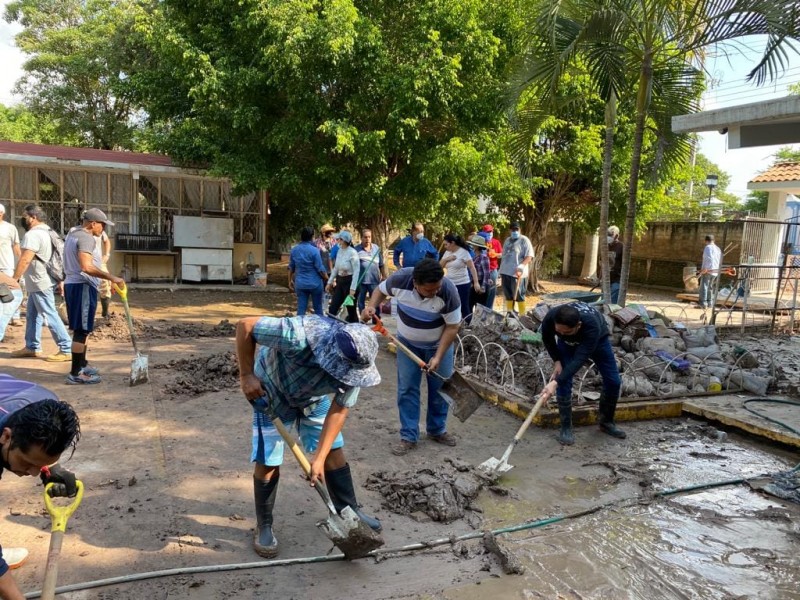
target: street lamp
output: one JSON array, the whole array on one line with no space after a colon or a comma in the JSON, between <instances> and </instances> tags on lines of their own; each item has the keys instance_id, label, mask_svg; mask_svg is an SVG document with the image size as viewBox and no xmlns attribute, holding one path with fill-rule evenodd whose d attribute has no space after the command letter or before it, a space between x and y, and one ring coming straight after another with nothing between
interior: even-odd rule
<instances>
[{"instance_id":1,"label":"street lamp","mask_svg":"<svg viewBox=\"0 0 800 600\"><path fill-rule=\"evenodd\" d=\"M711 204L712 196L714 188L718 186L718 176L715 174L707 174L705 183L709 190L709 194L707 204L710 209ZM701 212L701 222L702 220L702 210Z\"/></svg>"}]
</instances>

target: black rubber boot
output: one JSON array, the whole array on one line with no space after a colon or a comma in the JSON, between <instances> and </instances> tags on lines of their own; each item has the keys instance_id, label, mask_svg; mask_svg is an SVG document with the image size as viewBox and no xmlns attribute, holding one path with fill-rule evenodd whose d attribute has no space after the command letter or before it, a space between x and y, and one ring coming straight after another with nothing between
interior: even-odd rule
<instances>
[{"instance_id":1,"label":"black rubber boot","mask_svg":"<svg viewBox=\"0 0 800 600\"><path fill-rule=\"evenodd\" d=\"M110 298L102 298L100 299L102 310L102 317L104 318L108 318L109 314L109 310Z\"/></svg>"},{"instance_id":2,"label":"black rubber boot","mask_svg":"<svg viewBox=\"0 0 800 600\"><path fill-rule=\"evenodd\" d=\"M254 535L253 546L256 553L260 556L266 558L274 558L278 553L278 542L272 532L273 518L273 510L275 502L279 477L278 473L268 481L260 480L254 477L254 494L257 524Z\"/></svg>"},{"instance_id":3,"label":"black rubber boot","mask_svg":"<svg viewBox=\"0 0 800 600\"><path fill-rule=\"evenodd\" d=\"M598 423L601 430L605 433L619 439L624 439L627 437L625 432L615 425L614 418L618 398L608 398L603 394L600 399L598 410Z\"/></svg>"},{"instance_id":4,"label":"black rubber boot","mask_svg":"<svg viewBox=\"0 0 800 600\"><path fill-rule=\"evenodd\" d=\"M337 511L341 511L346 506L350 506L360 519L374 531L379 532L383 529L379 520L366 514L359 509L356 497L349 464L347 464L343 467L332 471L325 471L325 475L326 485L331 497L333 504Z\"/></svg>"},{"instance_id":5,"label":"black rubber boot","mask_svg":"<svg viewBox=\"0 0 800 600\"><path fill-rule=\"evenodd\" d=\"M570 397L557 397L557 401L560 419L561 429L557 440L563 445L573 445L575 441L572 424L572 402Z\"/></svg>"}]
</instances>

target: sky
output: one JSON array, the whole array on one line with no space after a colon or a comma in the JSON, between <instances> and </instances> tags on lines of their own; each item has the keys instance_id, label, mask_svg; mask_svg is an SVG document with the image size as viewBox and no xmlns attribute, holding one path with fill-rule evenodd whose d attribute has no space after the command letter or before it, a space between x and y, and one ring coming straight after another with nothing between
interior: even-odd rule
<instances>
[{"instance_id":1,"label":"sky","mask_svg":"<svg viewBox=\"0 0 800 600\"><path fill-rule=\"evenodd\" d=\"M790 63L785 74L775 82L758 88L746 82L747 73L756 64L759 53L764 43L762 39L754 38L743 42L735 52L729 52L727 56L717 55L711 49L707 63L707 69L713 82L703 99L703 108L709 110L786 96L788 85L800 82L800 54L790 54ZM744 199L747 195L747 182L770 165L773 155L780 146L727 150L727 136L714 132L700 134L700 151L732 177L727 191ZM14 83L21 77L24 55L16 48L13 37L21 28L15 24L9 24L0 18L0 103L11 105L21 100L13 94ZM0 14L4 12L8 0L0 0ZM794 148L800 148L800 144L795 144Z\"/></svg>"}]
</instances>

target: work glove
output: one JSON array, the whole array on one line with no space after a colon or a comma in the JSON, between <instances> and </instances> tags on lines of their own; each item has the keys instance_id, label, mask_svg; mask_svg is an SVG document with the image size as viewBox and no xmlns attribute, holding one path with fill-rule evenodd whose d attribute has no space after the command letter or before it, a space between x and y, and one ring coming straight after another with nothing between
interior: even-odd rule
<instances>
[{"instance_id":1,"label":"work glove","mask_svg":"<svg viewBox=\"0 0 800 600\"><path fill-rule=\"evenodd\" d=\"M75 497L78 491L75 474L58 464L48 467L42 467L40 477L44 485L51 483L55 485L47 491L51 497Z\"/></svg>"}]
</instances>

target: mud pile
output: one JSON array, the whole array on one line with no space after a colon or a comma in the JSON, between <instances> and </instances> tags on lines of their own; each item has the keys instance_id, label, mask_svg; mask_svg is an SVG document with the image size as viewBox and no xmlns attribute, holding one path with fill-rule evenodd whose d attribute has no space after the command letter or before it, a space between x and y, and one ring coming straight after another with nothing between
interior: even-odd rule
<instances>
[{"instance_id":1,"label":"mud pile","mask_svg":"<svg viewBox=\"0 0 800 600\"><path fill-rule=\"evenodd\" d=\"M398 514L409 515L419 521L430 520L448 523L465 517L468 511L473 511L472 504L482 488L488 486L489 482L467 464L448 459L448 464L402 472L380 471L371 474L367 479L365 486L369 490L379 491L383 497L382 507Z\"/></svg>"},{"instance_id":2,"label":"mud pile","mask_svg":"<svg viewBox=\"0 0 800 600\"><path fill-rule=\"evenodd\" d=\"M138 339L220 337L234 337L236 325L225 318L216 325L197 323L170 322L166 320L147 322L133 318L134 330ZM112 313L107 319L96 319L93 337L99 340L111 340L119 342L130 342L130 336L124 314Z\"/></svg>"},{"instance_id":3,"label":"mud pile","mask_svg":"<svg viewBox=\"0 0 800 600\"><path fill-rule=\"evenodd\" d=\"M235 353L229 351L201 357L173 360L166 364L154 365L155 369L165 369L177 374L174 380L163 387L164 393L168 395L198 395L239 386L239 370Z\"/></svg>"},{"instance_id":4,"label":"mud pile","mask_svg":"<svg viewBox=\"0 0 800 600\"><path fill-rule=\"evenodd\" d=\"M94 329L92 333L92 339L101 340L113 340L113 341L130 343L130 335L124 314L116 313L111 313L108 318L98 318L95 320ZM141 321L133 319L133 323L134 329L137 339L141 339L147 333L147 328Z\"/></svg>"}]
</instances>

